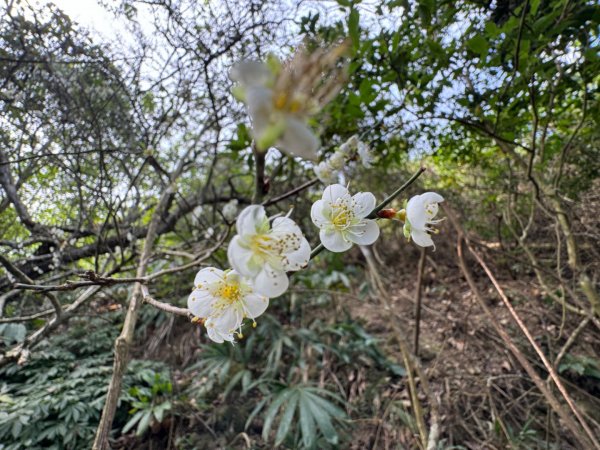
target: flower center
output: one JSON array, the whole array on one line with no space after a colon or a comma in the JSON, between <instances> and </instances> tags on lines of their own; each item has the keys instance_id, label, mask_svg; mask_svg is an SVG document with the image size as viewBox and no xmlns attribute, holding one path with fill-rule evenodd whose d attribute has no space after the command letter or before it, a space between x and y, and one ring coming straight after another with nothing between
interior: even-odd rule
<instances>
[{"instance_id":1,"label":"flower center","mask_svg":"<svg viewBox=\"0 0 600 450\"><path fill-rule=\"evenodd\" d=\"M273 102L274 107L278 110L283 112L287 112L293 114L298 112L304 107L303 103L297 96L291 95L285 92L279 92L274 95Z\"/></svg>"},{"instance_id":2,"label":"flower center","mask_svg":"<svg viewBox=\"0 0 600 450\"><path fill-rule=\"evenodd\" d=\"M332 205L332 223L336 229L341 230L346 228L350 226L354 218L354 214L352 210L349 205L345 202L340 202Z\"/></svg>"},{"instance_id":3,"label":"flower center","mask_svg":"<svg viewBox=\"0 0 600 450\"><path fill-rule=\"evenodd\" d=\"M253 253L259 253L263 254L273 251L273 244L274 239L268 235L260 234L256 234L250 238L250 248Z\"/></svg>"},{"instance_id":4,"label":"flower center","mask_svg":"<svg viewBox=\"0 0 600 450\"><path fill-rule=\"evenodd\" d=\"M241 291L239 285L235 284L222 283L218 290L217 294L225 303L230 305L240 300L241 296Z\"/></svg>"}]
</instances>

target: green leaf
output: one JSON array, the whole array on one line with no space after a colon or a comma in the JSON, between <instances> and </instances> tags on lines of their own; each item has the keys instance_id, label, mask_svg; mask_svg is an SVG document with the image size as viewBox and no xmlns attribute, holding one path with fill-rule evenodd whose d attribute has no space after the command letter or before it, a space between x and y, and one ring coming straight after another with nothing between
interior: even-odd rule
<instances>
[{"instance_id":1,"label":"green leaf","mask_svg":"<svg viewBox=\"0 0 600 450\"><path fill-rule=\"evenodd\" d=\"M142 417L138 424L138 426L136 432L136 436L140 436L145 433L147 429L148 429L153 415L151 410L147 410Z\"/></svg>"},{"instance_id":2,"label":"green leaf","mask_svg":"<svg viewBox=\"0 0 600 450\"><path fill-rule=\"evenodd\" d=\"M276 397L267 410L264 419L264 424L263 429L262 436L265 441L267 440L270 432L273 421L278 411L281 406L286 400L290 398L294 391L293 389L283 389Z\"/></svg>"},{"instance_id":3,"label":"green leaf","mask_svg":"<svg viewBox=\"0 0 600 450\"><path fill-rule=\"evenodd\" d=\"M304 446L308 448L312 447L316 429L314 419L311 410L309 402L304 395L300 395L300 406L299 410L300 414L300 424L302 435L302 439Z\"/></svg>"},{"instance_id":4,"label":"green leaf","mask_svg":"<svg viewBox=\"0 0 600 450\"><path fill-rule=\"evenodd\" d=\"M255 407L248 417L243 430L247 430L249 426L258 413L259 413L267 402L268 398L263 398Z\"/></svg>"},{"instance_id":5,"label":"green leaf","mask_svg":"<svg viewBox=\"0 0 600 450\"><path fill-rule=\"evenodd\" d=\"M141 418L144 413L144 411L138 411L125 425L121 431L121 434L125 434L130 431L133 427Z\"/></svg>"},{"instance_id":6,"label":"green leaf","mask_svg":"<svg viewBox=\"0 0 600 450\"><path fill-rule=\"evenodd\" d=\"M299 397L297 392L296 395L292 396L288 402L286 406L277 431L275 441L275 446L279 445L284 439L288 433L290 428L291 423L298 403Z\"/></svg>"},{"instance_id":7,"label":"green leaf","mask_svg":"<svg viewBox=\"0 0 600 450\"><path fill-rule=\"evenodd\" d=\"M334 445L338 443L338 436L332 424L331 419L330 410L331 403L313 394L307 393L304 394L307 400L307 404L311 411L317 425L328 442ZM323 408L324 405L328 405L328 408Z\"/></svg>"},{"instance_id":8,"label":"green leaf","mask_svg":"<svg viewBox=\"0 0 600 450\"><path fill-rule=\"evenodd\" d=\"M494 22L488 21L485 25L485 31L487 36L492 39L497 37L500 33L501 31L498 27Z\"/></svg>"},{"instance_id":9,"label":"green leaf","mask_svg":"<svg viewBox=\"0 0 600 450\"><path fill-rule=\"evenodd\" d=\"M172 406L171 401L167 401L162 403L155 408L154 409L153 413L155 418L157 422L161 423L162 422L164 417L164 413L171 410Z\"/></svg>"},{"instance_id":10,"label":"green leaf","mask_svg":"<svg viewBox=\"0 0 600 450\"><path fill-rule=\"evenodd\" d=\"M479 54L483 58L487 52L488 48L488 42L482 35L477 35L467 41L468 48L474 52Z\"/></svg>"}]
</instances>

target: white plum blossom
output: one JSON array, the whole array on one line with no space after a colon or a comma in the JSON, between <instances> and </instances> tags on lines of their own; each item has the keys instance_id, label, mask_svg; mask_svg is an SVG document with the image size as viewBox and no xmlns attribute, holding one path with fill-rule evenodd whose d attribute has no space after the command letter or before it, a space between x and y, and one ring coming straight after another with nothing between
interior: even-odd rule
<instances>
[{"instance_id":1,"label":"white plum blossom","mask_svg":"<svg viewBox=\"0 0 600 450\"><path fill-rule=\"evenodd\" d=\"M337 151L329 158L328 162L329 166L334 170L339 170L343 169L346 162L346 156L341 152Z\"/></svg>"},{"instance_id":2,"label":"white plum blossom","mask_svg":"<svg viewBox=\"0 0 600 450\"><path fill-rule=\"evenodd\" d=\"M429 233L438 233L431 225L435 225L444 219L434 220L439 208L438 204L445 200L442 196L434 192L426 192L426 193L412 197L408 202L405 209L406 218L404 228L404 233L407 238L411 238L418 245L423 247L434 246L435 245Z\"/></svg>"},{"instance_id":3,"label":"white plum blossom","mask_svg":"<svg viewBox=\"0 0 600 450\"><path fill-rule=\"evenodd\" d=\"M341 86L341 80L336 75L336 63L345 50L346 46L339 46L328 51L318 50L309 54L303 49L298 50L292 59L284 63L271 59L268 64L255 61L243 61L234 65L230 73L230 78L237 84L233 91L235 96L246 104L252 123L252 132L257 148L262 151L274 146L284 152L309 160L316 160L319 141L307 123L309 117L316 113L337 94Z\"/></svg>"},{"instance_id":4,"label":"white plum blossom","mask_svg":"<svg viewBox=\"0 0 600 450\"><path fill-rule=\"evenodd\" d=\"M338 151L343 154L349 159L352 155L353 151L356 149L359 142L359 139L357 135L353 135L345 142L338 148Z\"/></svg>"},{"instance_id":5,"label":"white plum blossom","mask_svg":"<svg viewBox=\"0 0 600 450\"><path fill-rule=\"evenodd\" d=\"M236 224L237 234L229 244L228 253L229 264L237 271L252 280L256 292L271 298L279 296L287 290L289 283L287 272L300 270L306 266L310 258L310 246L297 224L288 217L279 217L273 220L271 226L264 207L259 205L251 205L244 209L238 217Z\"/></svg>"},{"instance_id":6,"label":"white plum blossom","mask_svg":"<svg viewBox=\"0 0 600 450\"><path fill-rule=\"evenodd\" d=\"M316 175L319 180L325 184L332 184L337 182L340 174L346 166L348 162L359 158L365 168L371 167L373 156L367 144L359 140L358 136L352 135L347 141L340 145L330 157L317 165L314 169Z\"/></svg>"},{"instance_id":7,"label":"white plum blossom","mask_svg":"<svg viewBox=\"0 0 600 450\"><path fill-rule=\"evenodd\" d=\"M246 318L254 319L264 313L269 303L269 298L255 293L251 283L234 270L225 271L210 267L201 269L197 274L194 281L194 289L188 299L188 308L195 317L206 319L205 324L209 338L216 342L233 341L235 331L240 337L242 321Z\"/></svg>"},{"instance_id":8,"label":"white plum blossom","mask_svg":"<svg viewBox=\"0 0 600 450\"><path fill-rule=\"evenodd\" d=\"M238 209L238 201L237 199L233 199L224 205L222 212L223 215L227 221L232 221L236 218Z\"/></svg>"},{"instance_id":9,"label":"white plum blossom","mask_svg":"<svg viewBox=\"0 0 600 450\"><path fill-rule=\"evenodd\" d=\"M361 141L359 141L357 145L357 152L362 164L366 168L370 168L374 158L371 150L367 144Z\"/></svg>"},{"instance_id":10,"label":"white plum blossom","mask_svg":"<svg viewBox=\"0 0 600 450\"><path fill-rule=\"evenodd\" d=\"M316 166L315 165L314 171L317 177L322 183L326 184L330 184L335 183L338 179L338 175L339 175L337 171L331 168L327 161L323 161Z\"/></svg>"},{"instance_id":11,"label":"white plum blossom","mask_svg":"<svg viewBox=\"0 0 600 450\"><path fill-rule=\"evenodd\" d=\"M311 210L311 217L314 224L320 228L320 239L325 248L333 252L342 252L348 250L353 244L370 245L376 241L380 233L379 227L375 221L367 218L375 206L376 199L371 192L358 193L353 196L350 195L347 188L338 184L329 185L324 191L322 198L314 203Z\"/></svg>"}]
</instances>

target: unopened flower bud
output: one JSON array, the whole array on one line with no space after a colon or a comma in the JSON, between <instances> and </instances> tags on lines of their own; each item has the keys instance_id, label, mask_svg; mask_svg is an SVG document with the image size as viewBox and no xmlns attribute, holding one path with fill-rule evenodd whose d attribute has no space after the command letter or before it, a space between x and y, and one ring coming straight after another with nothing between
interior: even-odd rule
<instances>
[{"instance_id":1,"label":"unopened flower bud","mask_svg":"<svg viewBox=\"0 0 600 450\"><path fill-rule=\"evenodd\" d=\"M387 209L380 210L377 214L378 217L386 219L392 219L396 217L397 212L395 209L391 208L387 208Z\"/></svg>"}]
</instances>

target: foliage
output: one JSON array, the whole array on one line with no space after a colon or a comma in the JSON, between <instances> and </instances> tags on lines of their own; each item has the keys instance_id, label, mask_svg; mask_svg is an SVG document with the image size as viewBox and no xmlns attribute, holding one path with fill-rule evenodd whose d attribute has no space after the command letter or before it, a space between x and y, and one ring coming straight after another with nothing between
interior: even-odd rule
<instances>
[{"instance_id":1,"label":"foliage","mask_svg":"<svg viewBox=\"0 0 600 450\"><path fill-rule=\"evenodd\" d=\"M121 432L126 433L137 424L136 433L138 436L144 434L153 423L162 423L165 415L170 413L173 408L172 397L172 384L164 374L155 372L149 369L136 372L136 377L146 383L146 385L138 385L132 386L127 393L134 399L132 402L132 409L128 412L133 415L130 420L126 423Z\"/></svg>"},{"instance_id":2,"label":"foliage","mask_svg":"<svg viewBox=\"0 0 600 450\"><path fill-rule=\"evenodd\" d=\"M4 449L73 449L88 448L92 442L105 398L108 380L112 370L113 346L119 323L116 316L72 323L68 333L55 336L43 343L24 366L10 365L1 370L2 380L0 400L0 438ZM162 372L153 372L162 369L162 365L151 361L133 361L128 374L124 380L124 392L129 393L122 397L119 415L124 418L128 408L142 408L146 398L143 394L149 391L164 389L164 383L150 388L144 386L150 381L163 380ZM155 418L161 417L159 408L151 409ZM162 406L163 413L167 410L168 406Z\"/></svg>"}]
</instances>

